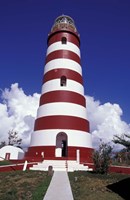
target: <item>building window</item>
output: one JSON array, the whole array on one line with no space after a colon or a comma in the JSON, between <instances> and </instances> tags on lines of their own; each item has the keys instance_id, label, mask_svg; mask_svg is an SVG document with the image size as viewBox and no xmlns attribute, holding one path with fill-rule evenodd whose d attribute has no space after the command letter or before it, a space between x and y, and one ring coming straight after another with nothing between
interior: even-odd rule
<instances>
[{"instance_id":1,"label":"building window","mask_svg":"<svg viewBox=\"0 0 130 200\"><path fill-rule=\"evenodd\" d=\"M60 82L61 87L62 86L66 86L66 83L67 81L65 76L62 76Z\"/></svg>"},{"instance_id":2,"label":"building window","mask_svg":"<svg viewBox=\"0 0 130 200\"><path fill-rule=\"evenodd\" d=\"M66 37L62 37L62 41L61 39L62 44L66 44L67 42L67 41Z\"/></svg>"}]
</instances>

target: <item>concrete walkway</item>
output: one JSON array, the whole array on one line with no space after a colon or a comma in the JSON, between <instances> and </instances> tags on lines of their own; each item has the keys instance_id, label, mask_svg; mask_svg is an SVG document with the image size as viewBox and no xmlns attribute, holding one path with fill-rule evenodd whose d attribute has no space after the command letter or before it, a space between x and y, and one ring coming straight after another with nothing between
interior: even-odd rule
<instances>
[{"instance_id":1,"label":"concrete walkway","mask_svg":"<svg viewBox=\"0 0 130 200\"><path fill-rule=\"evenodd\" d=\"M55 171L53 175L52 179L47 191L43 200L74 200L73 195L72 193L70 184L67 172L65 171Z\"/></svg>"}]
</instances>

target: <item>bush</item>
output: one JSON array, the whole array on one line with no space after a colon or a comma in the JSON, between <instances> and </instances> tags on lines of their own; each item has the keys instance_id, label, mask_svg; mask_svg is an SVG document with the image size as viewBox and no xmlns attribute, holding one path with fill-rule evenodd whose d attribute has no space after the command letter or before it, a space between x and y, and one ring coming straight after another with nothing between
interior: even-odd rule
<instances>
[{"instance_id":1,"label":"bush","mask_svg":"<svg viewBox=\"0 0 130 200\"><path fill-rule=\"evenodd\" d=\"M95 168L96 173L105 174L109 173L108 172L108 170L110 162L111 157L110 156L112 151L112 147L109 144L101 143L98 150L94 150L93 156L93 160Z\"/></svg>"}]
</instances>

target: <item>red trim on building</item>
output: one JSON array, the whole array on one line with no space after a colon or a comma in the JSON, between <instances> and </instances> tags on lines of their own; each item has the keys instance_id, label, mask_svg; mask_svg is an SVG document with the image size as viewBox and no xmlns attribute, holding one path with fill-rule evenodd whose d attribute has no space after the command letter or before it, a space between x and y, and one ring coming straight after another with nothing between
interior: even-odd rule
<instances>
[{"instance_id":1,"label":"red trim on building","mask_svg":"<svg viewBox=\"0 0 130 200\"><path fill-rule=\"evenodd\" d=\"M19 161L19 160L14 160L18 163L17 164L0 166L0 172L14 171L18 170L22 171L24 166L24 162L23 164L19 164L18 165ZM26 170L27 169L28 169L34 165L34 164L38 164L36 163L28 163L27 166ZM25 160L21 160L20 162L23 162Z\"/></svg>"},{"instance_id":2,"label":"red trim on building","mask_svg":"<svg viewBox=\"0 0 130 200\"><path fill-rule=\"evenodd\" d=\"M48 129L66 129L79 130L87 132L89 132L89 124L88 120L82 118L71 116L48 116L44 117L41 117L35 120L35 124L34 131Z\"/></svg>"},{"instance_id":3,"label":"red trim on building","mask_svg":"<svg viewBox=\"0 0 130 200\"><path fill-rule=\"evenodd\" d=\"M42 157L42 152L44 152L44 159L49 160L47 159L52 160L64 160L62 159L69 160L76 160L77 154L77 150L81 151L80 152L80 163L87 163L85 162L91 163L92 161L92 154L93 150L92 148L78 147L74 147L68 146L67 151L68 151L67 155L68 153L67 157L55 157L55 153L56 147L54 146L31 146L33 147L29 147L28 151L25 156L26 159L31 158L31 157L35 159L34 160Z\"/></svg>"},{"instance_id":4,"label":"red trim on building","mask_svg":"<svg viewBox=\"0 0 130 200\"><path fill-rule=\"evenodd\" d=\"M60 77L64 76L67 78L65 79L70 79L80 83L81 84L83 84L82 76L78 73L72 70L68 69L60 68L61 69L56 69L48 71L44 76L43 82L45 83L46 82L53 79L62 78Z\"/></svg>"},{"instance_id":5,"label":"red trim on building","mask_svg":"<svg viewBox=\"0 0 130 200\"><path fill-rule=\"evenodd\" d=\"M86 106L86 102L85 97L75 92L62 90L60 92L60 90L58 91L54 91L48 92L42 95L41 94L40 101L40 106L46 104L46 103L59 102L66 102L73 103L84 106L85 108Z\"/></svg>"},{"instance_id":6,"label":"red trim on building","mask_svg":"<svg viewBox=\"0 0 130 200\"><path fill-rule=\"evenodd\" d=\"M61 41L62 39L62 37L66 37L67 41L72 43L78 46L79 47L80 47L79 40L80 39L76 39L78 38L74 35L70 33L66 32L58 32L58 33L50 35L48 39L48 46L49 46L54 43L57 42Z\"/></svg>"},{"instance_id":7,"label":"red trim on building","mask_svg":"<svg viewBox=\"0 0 130 200\"><path fill-rule=\"evenodd\" d=\"M130 174L130 167L126 166L121 166L123 165L119 166L110 165L109 168L108 172L111 173L117 173ZM93 169L94 171L95 169L94 163L89 163L89 162L85 164L85 166L89 166L88 167Z\"/></svg>"},{"instance_id":8,"label":"red trim on building","mask_svg":"<svg viewBox=\"0 0 130 200\"><path fill-rule=\"evenodd\" d=\"M51 52L51 53L47 55L45 63L46 64L50 61L55 59L62 58L73 60L78 63L80 64L80 57L75 53L71 51L67 50L55 50L57 51Z\"/></svg>"},{"instance_id":9,"label":"red trim on building","mask_svg":"<svg viewBox=\"0 0 130 200\"><path fill-rule=\"evenodd\" d=\"M116 173L114 172L119 173L130 174L130 167L124 166L116 166L112 165L110 166L109 167L109 172L110 172L114 173L112 172Z\"/></svg>"}]
</instances>

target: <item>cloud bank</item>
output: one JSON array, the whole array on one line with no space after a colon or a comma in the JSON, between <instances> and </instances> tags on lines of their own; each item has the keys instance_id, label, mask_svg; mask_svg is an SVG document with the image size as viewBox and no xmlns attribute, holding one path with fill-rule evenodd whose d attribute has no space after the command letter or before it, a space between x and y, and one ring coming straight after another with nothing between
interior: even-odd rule
<instances>
[{"instance_id":1,"label":"cloud bank","mask_svg":"<svg viewBox=\"0 0 130 200\"><path fill-rule=\"evenodd\" d=\"M27 147L30 142L30 137L34 127L34 122L37 114L37 110L39 103L40 94L35 93L31 96L24 93L23 89L19 87L18 83L14 83L16 84L12 84L10 88L6 88L3 90L1 90L1 94L0 96L1 100L0 107L0 142L8 140L8 132L13 129L19 133L19 137L22 138L22 146ZM90 128L92 135L92 139L94 148L98 146L100 141L101 140L105 142L110 142L113 146L112 139L115 134L121 134L125 133L130 134L130 124L128 124L121 119L123 112L118 104L112 104L108 102L104 104L101 104L100 101L95 100L94 97L86 96L87 104L87 115L90 122ZM124 146L116 145L116 149L121 148Z\"/></svg>"},{"instance_id":2,"label":"cloud bank","mask_svg":"<svg viewBox=\"0 0 130 200\"><path fill-rule=\"evenodd\" d=\"M87 105L87 109L88 119L90 122L90 127L92 135L93 146L96 147L99 145L101 139L103 142L110 143L112 147L116 150L123 148L123 146L121 145L116 145L112 142L114 135L121 135L125 133L128 134L130 134L130 124L128 124L124 121L121 118L123 114L123 112L121 108L118 104L111 104L110 102L104 103L106 104L101 104L100 101L96 101L93 97L87 96L86 97Z\"/></svg>"},{"instance_id":3,"label":"cloud bank","mask_svg":"<svg viewBox=\"0 0 130 200\"><path fill-rule=\"evenodd\" d=\"M33 130L34 124L35 119L39 102L40 95L36 93L35 92L32 96L30 95L26 95L22 89L23 88L19 88L18 83L14 83L16 84L12 84L10 89L8 88L5 89L1 94L2 103L0 103L0 142L3 141L7 141L8 139L8 132L13 129L19 133L19 137L22 138L22 144L25 148L26 147L29 145L30 141L30 137Z\"/></svg>"}]
</instances>

